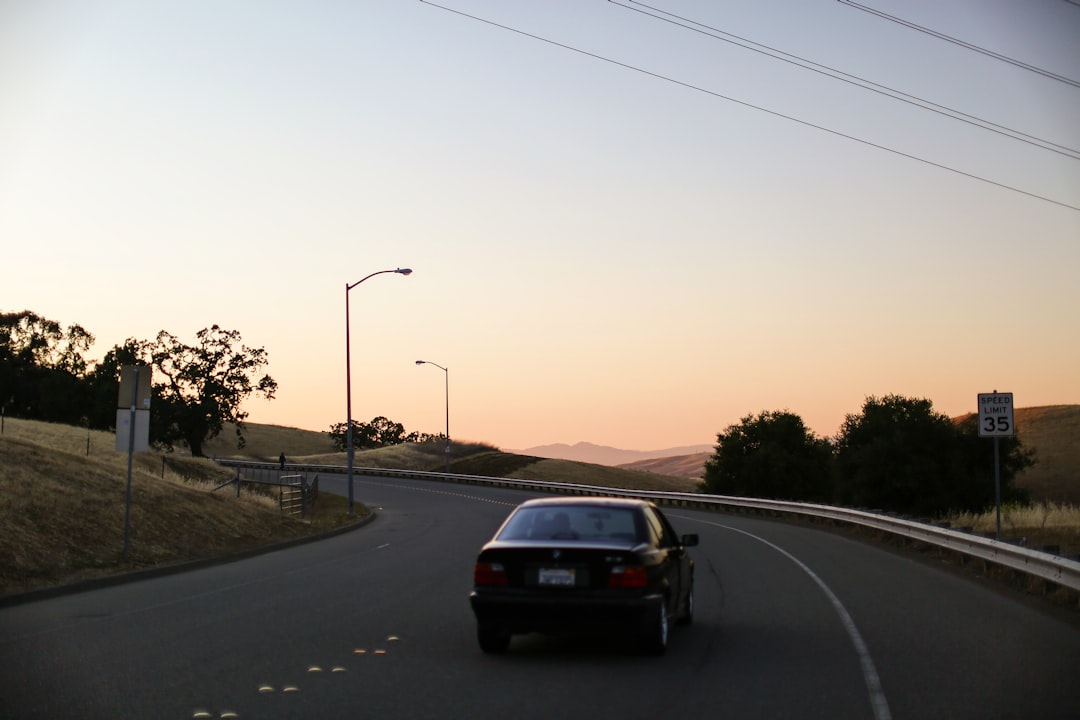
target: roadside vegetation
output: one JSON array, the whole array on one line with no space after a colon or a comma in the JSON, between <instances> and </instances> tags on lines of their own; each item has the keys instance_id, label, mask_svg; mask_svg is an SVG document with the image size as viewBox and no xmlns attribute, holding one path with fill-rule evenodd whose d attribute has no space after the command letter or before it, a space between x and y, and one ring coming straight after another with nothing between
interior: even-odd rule
<instances>
[{"instance_id":1,"label":"roadside vegetation","mask_svg":"<svg viewBox=\"0 0 1080 720\"><path fill-rule=\"evenodd\" d=\"M860 413L849 414L834 439L819 438L807 428L799 416L789 411L773 411L747 416L718 435L716 454L705 463L704 485L707 491L721 494L834 504L929 518L959 511L979 511L995 503L995 483L986 481L995 477L995 444L979 437L974 416L956 421L934 410L929 400L891 395L867 398ZM1031 497L1014 483L1018 473L1036 463L1036 457L1017 437L1000 438L1000 495L1005 502L1024 503Z\"/></svg>"},{"instance_id":2,"label":"roadside vegetation","mask_svg":"<svg viewBox=\"0 0 1080 720\"><path fill-rule=\"evenodd\" d=\"M747 416L718 435L716 453L705 461L703 484L706 492L830 504L888 512L993 536L997 534L994 481L994 442L978 437L974 414L953 419L935 412L929 400L888 396L867 399L861 412L848 415L836 438L818 438L805 426L799 416L786 410ZM1080 451L1073 440L1080 429L1080 406L1059 406L1017 410L1017 436L1000 439L1002 512L1001 535L1003 540L1070 557L1080 556L1080 509L1069 498L1077 497L1080 480Z\"/></svg>"},{"instance_id":3,"label":"roadside vegetation","mask_svg":"<svg viewBox=\"0 0 1080 720\"><path fill-rule=\"evenodd\" d=\"M1012 503L1003 505L1001 512L1002 539L1039 550L1043 550L1062 556L1075 558L1080 557L1080 507L1073 505L1045 500L1040 502L1025 504ZM979 512L961 512L948 515L944 519L953 528L969 528L973 532L987 536L995 536L997 529L997 514L995 508Z\"/></svg>"},{"instance_id":4,"label":"roadside vegetation","mask_svg":"<svg viewBox=\"0 0 1080 720\"><path fill-rule=\"evenodd\" d=\"M149 416L149 443L164 450L183 445L193 457L203 456L203 443L218 436L227 422L235 429L235 441L242 447L245 412L241 404L252 395L272 399L278 387L274 378L260 372L270 362L265 349L245 346L239 332L214 325L199 331L190 345L162 329L152 341L131 338L109 350L98 362L86 356L96 338L78 323L64 328L60 323L27 310L0 314L0 401L7 415L109 431L116 423L115 408L128 406L131 401L126 397L118 402L123 367L147 367L151 378Z\"/></svg>"}]
</instances>

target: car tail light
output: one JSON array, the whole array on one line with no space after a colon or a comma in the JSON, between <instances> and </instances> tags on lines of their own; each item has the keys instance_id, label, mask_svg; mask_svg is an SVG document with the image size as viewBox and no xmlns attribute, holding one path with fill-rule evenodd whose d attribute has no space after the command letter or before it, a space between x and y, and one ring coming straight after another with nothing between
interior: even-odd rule
<instances>
[{"instance_id":1,"label":"car tail light","mask_svg":"<svg viewBox=\"0 0 1080 720\"><path fill-rule=\"evenodd\" d=\"M476 562L474 569L474 585L478 586L507 585L508 581L507 575L504 566L500 563Z\"/></svg>"},{"instance_id":2,"label":"car tail light","mask_svg":"<svg viewBox=\"0 0 1080 720\"><path fill-rule=\"evenodd\" d=\"M611 568L608 581L608 586L615 588L644 588L647 584L647 573L644 566L632 566L616 565Z\"/></svg>"}]
</instances>

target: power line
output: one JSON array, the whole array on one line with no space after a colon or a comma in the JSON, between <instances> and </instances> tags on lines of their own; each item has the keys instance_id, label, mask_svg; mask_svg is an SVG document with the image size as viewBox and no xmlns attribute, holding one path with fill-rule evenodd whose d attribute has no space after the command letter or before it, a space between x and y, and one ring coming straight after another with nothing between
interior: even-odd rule
<instances>
[{"instance_id":1,"label":"power line","mask_svg":"<svg viewBox=\"0 0 1080 720\"><path fill-rule=\"evenodd\" d=\"M947 35L888 14L851 0L837 0L841 3L899 24L914 30L921 32L1018 67L1054 80L1080 88L1080 81L1075 80L990 50Z\"/></svg>"},{"instance_id":2,"label":"power line","mask_svg":"<svg viewBox=\"0 0 1080 720\"><path fill-rule=\"evenodd\" d=\"M1031 192L883 145L819 125L698 86L594 53L458 10L427 0L419 0L423 3L463 17L536 40L626 69L756 110L877 149L994 186L1069 209L1080 212L1080 206L1074 205Z\"/></svg>"},{"instance_id":3,"label":"power line","mask_svg":"<svg viewBox=\"0 0 1080 720\"><path fill-rule=\"evenodd\" d=\"M662 15L657 15L615 0L607 0L612 4L676 26L702 34L832 78L971 125L1047 150L1076 159L1080 159L1080 150L1072 148L1041 138L933 102L771 47L725 31L635 0L627 1Z\"/></svg>"}]
</instances>

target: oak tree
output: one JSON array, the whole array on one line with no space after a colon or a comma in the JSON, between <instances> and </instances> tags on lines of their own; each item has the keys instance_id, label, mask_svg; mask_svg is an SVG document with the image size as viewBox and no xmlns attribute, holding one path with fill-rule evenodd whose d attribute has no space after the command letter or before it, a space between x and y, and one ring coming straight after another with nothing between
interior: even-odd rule
<instances>
[{"instance_id":1,"label":"oak tree","mask_svg":"<svg viewBox=\"0 0 1080 720\"><path fill-rule=\"evenodd\" d=\"M836 484L840 503L926 517L939 516L952 511L967 510L981 511L994 503L993 444L984 438L978 438L976 422L958 423L934 410L930 400L889 395L867 398L860 414L847 415L837 439ZM1003 498L1020 500L1022 494L1011 485L1016 473L1034 463L1033 453L1024 449L1017 438L1007 438L1001 449Z\"/></svg>"},{"instance_id":2,"label":"oak tree","mask_svg":"<svg viewBox=\"0 0 1080 720\"><path fill-rule=\"evenodd\" d=\"M831 495L830 480L831 446L827 440L817 437L805 425L799 416L788 411L765 411L756 416L748 415L739 423L728 427L718 435L715 453L705 464L704 487L707 492L725 495L817 502L827 501Z\"/></svg>"},{"instance_id":3,"label":"oak tree","mask_svg":"<svg viewBox=\"0 0 1080 720\"><path fill-rule=\"evenodd\" d=\"M253 394L272 399L277 389L277 382L268 375L259 376L259 372L268 362L266 350L241 345L241 336L237 331L221 329L217 324L197 332L195 343L188 345L164 330L146 346L153 372L153 397L151 405L151 441L170 450L177 441L185 442L193 456L202 456L204 443L220 434L226 423L235 424L238 448L244 446L244 421L249 414L241 409L242 402Z\"/></svg>"}]
</instances>

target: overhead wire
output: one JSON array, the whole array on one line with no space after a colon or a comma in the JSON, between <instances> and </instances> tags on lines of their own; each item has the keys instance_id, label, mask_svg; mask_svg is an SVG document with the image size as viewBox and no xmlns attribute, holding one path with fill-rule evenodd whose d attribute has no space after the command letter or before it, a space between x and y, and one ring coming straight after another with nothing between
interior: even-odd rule
<instances>
[{"instance_id":1,"label":"overhead wire","mask_svg":"<svg viewBox=\"0 0 1080 720\"><path fill-rule=\"evenodd\" d=\"M837 0L838 2L874 15L909 28L929 35L1026 70L1075 87L1080 89L1080 81L1059 74L1027 63L994 51L959 39L886 13L857 2L853 0Z\"/></svg>"},{"instance_id":2,"label":"overhead wire","mask_svg":"<svg viewBox=\"0 0 1080 720\"><path fill-rule=\"evenodd\" d=\"M980 182L1068 209L1080 212L1080 205L1075 205L1032 192L944 164L817 124L705 88L633 65L478 16L428 0L419 0L420 2L456 15L551 45L682 87L699 92L839 137Z\"/></svg>"},{"instance_id":3,"label":"overhead wire","mask_svg":"<svg viewBox=\"0 0 1080 720\"><path fill-rule=\"evenodd\" d=\"M616 0L607 0L614 5L713 38L834 79L968 124L1022 142L1075 159L1080 160L1080 149L1076 149L1011 128L993 122L869 80L748 39L636 0L627 0L632 6Z\"/></svg>"}]
</instances>

